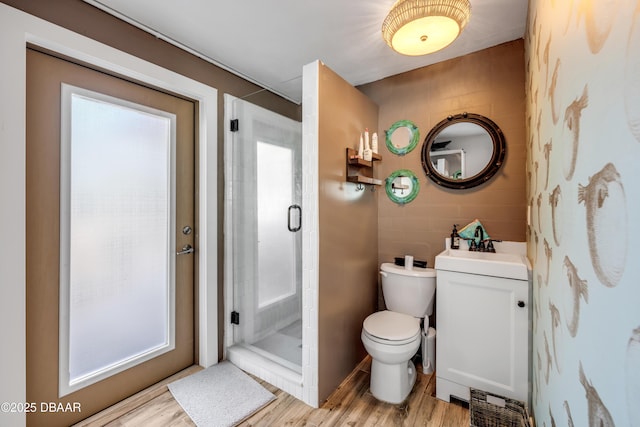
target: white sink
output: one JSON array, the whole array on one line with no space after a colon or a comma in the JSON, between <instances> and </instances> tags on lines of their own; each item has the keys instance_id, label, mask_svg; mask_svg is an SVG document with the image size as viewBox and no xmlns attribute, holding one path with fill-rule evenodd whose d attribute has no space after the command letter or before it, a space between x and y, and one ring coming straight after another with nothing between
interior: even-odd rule
<instances>
[{"instance_id":1,"label":"white sink","mask_svg":"<svg viewBox=\"0 0 640 427\"><path fill-rule=\"evenodd\" d=\"M475 252L464 250L447 249L435 257L435 269L482 275L515 279L520 280L528 280L529 276L530 264L526 256L520 253L502 252L495 253L481 252Z\"/></svg>"}]
</instances>

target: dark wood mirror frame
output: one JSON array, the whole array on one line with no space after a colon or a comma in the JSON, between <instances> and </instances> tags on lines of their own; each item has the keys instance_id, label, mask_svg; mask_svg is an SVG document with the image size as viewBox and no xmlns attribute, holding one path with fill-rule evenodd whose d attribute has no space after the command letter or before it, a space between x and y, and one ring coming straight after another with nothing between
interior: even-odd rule
<instances>
[{"instance_id":1,"label":"dark wood mirror frame","mask_svg":"<svg viewBox=\"0 0 640 427\"><path fill-rule=\"evenodd\" d=\"M433 127L426 137L423 144L421 158L423 168L427 177L437 184L447 188L458 189L465 189L477 186L489 180L499 170L503 163L506 152L506 142L503 134L500 128L491 120L481 115L466 112L461 114L450 116L443 120ZM432 163L430 154L432 145L435 140L442 130L454 124L464 122L476 124L488 132L493 144L493 150L490 161L487 164L480 172L468 178L460 179L455 179L443 176L435 169Z\"/></svg>"}]
</instances>

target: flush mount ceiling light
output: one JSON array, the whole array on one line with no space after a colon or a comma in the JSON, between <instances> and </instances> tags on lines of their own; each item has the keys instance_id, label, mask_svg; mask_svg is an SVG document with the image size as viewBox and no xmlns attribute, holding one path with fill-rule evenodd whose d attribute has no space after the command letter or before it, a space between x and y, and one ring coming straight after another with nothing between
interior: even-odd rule
<instances>
[{"instance_id":1,"label":"flush mount ceiling light","mask_svg":"<svg viewBox=\"0 0 640 427\"><path fill-rule=\"evenodd\" d=\"M412 56L422 55L435 52L444 48L455 40L468 22L470 17L470 0L397 0L382 24L382 35L387 44L393 49L399 53Z\"/></svg>"}]
</instances>

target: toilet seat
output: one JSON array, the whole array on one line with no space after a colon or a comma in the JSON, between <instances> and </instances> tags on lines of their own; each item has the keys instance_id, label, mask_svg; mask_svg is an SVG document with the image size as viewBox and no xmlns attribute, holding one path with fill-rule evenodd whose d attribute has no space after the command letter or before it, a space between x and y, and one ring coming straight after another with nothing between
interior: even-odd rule
<instances>
[{"instance_id":1,"label":"toilet seat","mask_svg":"<svg viewBox=\"0 0 640 427\"><path fill-rule=\"evenodd\" d=\"M387 346L399 346L411 343L415 341L420 341L420 333L418 333L414 336L408 339L404 340L389 340L377 337L370 334L365 331L363 331L366 338L373 342Z\"/></svg>"},{"instance_id":2,"label":"toilet seat","mask_svg":"<svg viewBox=\"0 0 640 427\"><path fill-rule=\"evenodd\" d=\"M413 342L420 337L421 333L420 326L420 319L414 317L406 314L394 312L386 310L372 314L365 319L363 323L363 332L370 340L387 345L402 345Z\"/></svg>"}]
</instances>

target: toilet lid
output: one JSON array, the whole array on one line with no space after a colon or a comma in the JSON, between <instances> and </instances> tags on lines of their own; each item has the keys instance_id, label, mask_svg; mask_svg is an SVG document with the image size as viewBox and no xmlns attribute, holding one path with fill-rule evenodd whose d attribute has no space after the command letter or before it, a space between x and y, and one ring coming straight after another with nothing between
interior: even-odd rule
<instances>
[{"instance_id":1,"label":"toilet lid","mask_svg":"<svg viewBox=\"0 0 640 427\"><path fill-rule=\"evenodd\" d=\"M389 311L388 310L375 313L369 316L364 320L363 325L365 332L372 336L391 341L402 341L411 339L420 333L420 319L414 317L406 314Z\"/></svg>"},{"instance_id":2,"label":"toilet lid","mask_svg":"<svg viewBox=\"0 0 640 427\"><path fill-rule=\"evenodd\" d=\"M413 267L411 270L407 269L403 266L399 266L392 263L381 263L381 271L386 272L392 273L404 276L416 277L427 278L436 278L436 270L432 268Z\"/></svg>"}]
</instances>

